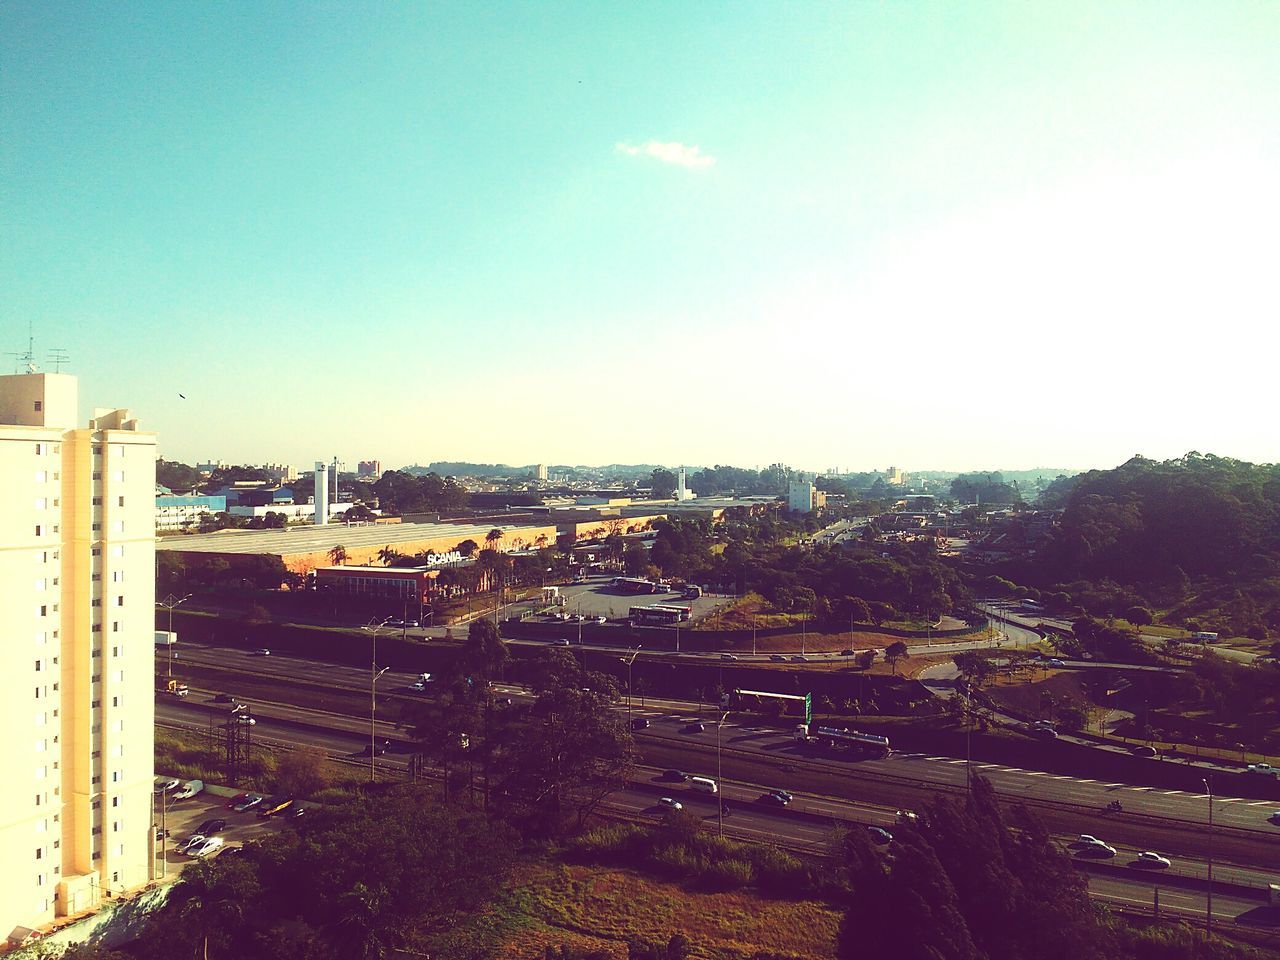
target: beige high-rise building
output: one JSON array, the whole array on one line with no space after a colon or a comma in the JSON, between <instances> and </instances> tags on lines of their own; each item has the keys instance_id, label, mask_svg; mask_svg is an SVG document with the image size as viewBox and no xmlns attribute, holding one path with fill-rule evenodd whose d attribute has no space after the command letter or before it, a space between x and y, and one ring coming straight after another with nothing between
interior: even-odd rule
<instances>
[{"instance_id":1,"label":"beige high-rise building","mask_svg":"<svg viewBox=\"0 0 1280 960\"><path fill-rule=\"evenodd\" d=\"M86 428L77 428L77 379L70 375L33 373L0 377L0 731L0 942L18 927L36 928L59 917L92 909L105 897L141 886L152 878L154 839L152 811L154 703L154 499L156 440L123 410L97 410Z\"/></svg>"}]
</instances>

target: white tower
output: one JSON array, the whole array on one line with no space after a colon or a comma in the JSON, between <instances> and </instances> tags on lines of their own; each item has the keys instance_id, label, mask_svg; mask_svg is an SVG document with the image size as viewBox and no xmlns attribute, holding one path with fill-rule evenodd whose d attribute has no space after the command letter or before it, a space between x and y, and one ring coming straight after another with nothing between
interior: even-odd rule
<instances>
[{"instance_id":1,"label":"white tower","mask_svg":"<svg viewBox=\"0 0 1280 960\"><path fill-rule=\"evenodd\" d=\"M328 521L328 464L321 461L315 462L314 487L315 525L326 525Z\"/></svg>"}]
</instances>

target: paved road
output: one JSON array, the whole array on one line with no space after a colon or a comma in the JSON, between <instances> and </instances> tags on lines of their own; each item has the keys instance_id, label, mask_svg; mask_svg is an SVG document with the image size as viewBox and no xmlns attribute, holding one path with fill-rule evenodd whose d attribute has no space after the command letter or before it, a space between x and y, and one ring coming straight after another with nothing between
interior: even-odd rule
<instances>
[{"instance_id":1,"label":"paved road","mask_svg":"<svg viewBox=\"0 0 1280 960\"><path fill-rule=\"evenodd\" d=\"M1207 797L1201 794L1142 785L1073 777L991 763L974 763L974 770L991 780L998 791L1005 796L1068 804L1081 808L1093 822L1110 801L1120 798L1127 814L1150 815L1198 827L1207 816ZM851 760L810 755L804 747L779 730L731 724L725 727L724 747L779 765L815 764L839 772L844 780L857 785L888 777L926 787L932 785L960 788L967 782L964 759L898 752L885 760ZM218 648L205 648L189 652L189 662L254 669L268 676L306 680L320 687L361 692L367 698L368 672L357 668L313 662L289 657L250 658L240 652ZM650 717L653 726L639 738L643 741L664 740L680 749L697 744L715 748L714 727L699 735L684 731L694 705L662 701L659 708L651 698L636 714ZM1261 833L1263 838L1280 844L1280 828L1267 821L1280 803L1233 796L1215 798L1215 823ZM381 680L379 688L397 698L410 697L402 689L414 675L394 671ZM519 695L518 688L501 687L508 694ZM1086 823L1079 832L1090 832ZM367 717L362 706L359 716Z\"/></svg>"},{"instance_id":2,"label":"paved road","mask_svg":"<svg viewBox=\"0 0 1280 960\"><path fill-rule=\"evenodd\" d=\"M778 786L778 780L755 784L721 777L722 794L730 807L725 832L738 837L785 844L819 853L826 850L836 829L875 825L893 830L896 818L894 809L799 792L789 809L781 809L760 803L761 795ZM1135 871L1130 875L1090 876L1090 891L1103 899L1130 906L1151 903L1153 885L1159 884L1162 910L1189 916L1203 915L1205 895L1199 888L1207 869L1204 863L1177 859L1171 869L1156 875ZM349 732L344 719L319 711L270 705L260 712L254 735L260 740L282 744L316 743L338 757L352 754L366 743L364 734ZM611 796L609 806L642 817L660 818L664 808L657 802L662 796L673 797L715 829L718 822L716 802L663 775L657 768L641 768L634 783ZM1218 890L1214 898L1214 914L1224 920L1247 918L1258 913L1260 900ZM202 727L207 712L202 706L165 698L158 707L162 721L169 724ZM1273 878L1268 872L1218 863L1214 871L1219 884L1248 885L1260 893ZM393 752L378 759L379 768L404 767L404 755ZM1124 865L1131 861L1139 848L1120 846L1120 855L1111 863ZM282 714L294 719L273 719ZM1059 838L1066 846L1069 835Z\"/></svg>"}]
</instances>

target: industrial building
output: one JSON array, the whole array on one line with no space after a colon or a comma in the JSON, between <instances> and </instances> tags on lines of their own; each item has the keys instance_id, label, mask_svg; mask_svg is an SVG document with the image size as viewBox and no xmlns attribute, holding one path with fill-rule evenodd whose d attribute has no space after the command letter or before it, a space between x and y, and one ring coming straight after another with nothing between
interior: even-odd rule
<instances>
[{"instance_id":1,"label":"industrial building","mask_svg":"<svg viewBox=\"0 0 1280 960\"><path fill-rule=\"evenodd\" d=\"M190 564L217 557L228 559L250 555L277 555L289 571L305 574L323 566L333 566L335 551L341 546L345 564L360 566L378 563L381 550L388 549L409 556L425 553L448 553L467 540L505 552L554 545L558 533L555 525L517 525L450 523L363 524L346 526L335 523L275 530L248 531L234 530L165 539L156 546L159 551L181 554ZM503 535L490 542L489 533L498 528Z\"/></svg>"},{"instance_id":2,"label":"industrial building","mask_svg":"<svg viewBox=\"0 0 1280 960\"><path fill-rule=\"evenodd\" d=\"M5 591L0 617L0 723L0 768L5 772L0 809L0 937L18 938L61 917L95 908L102 899L145 885L155 874L153 815L154 644L156 439L124 410L96 410L86 427L77 428L78 386L74 375L33 373L0 377L0 473L7 499L0 515L0 583Z\"/></svg>"}]
</instances>

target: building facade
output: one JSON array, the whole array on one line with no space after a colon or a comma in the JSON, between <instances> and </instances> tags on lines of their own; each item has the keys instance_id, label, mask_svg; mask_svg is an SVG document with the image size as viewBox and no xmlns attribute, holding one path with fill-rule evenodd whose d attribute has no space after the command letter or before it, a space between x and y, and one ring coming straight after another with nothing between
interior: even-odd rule
<instances>
[{"instance_id":1,"label":"building facade","mask_svg":"<svg viewBox=\"0 0 1280 960\"><path fill-rule=\"evenodd\" d=\"M85 428L77 428L77 380L68 374L30 374L0 377L0 476L6 495L0 518L0 716L2 720L0 829L0 937L93 908L104 898L144 885L154 874L153 792L155 541L154 503L156 440L123 410L98 410Z\"/></svg>"},{"instance_id":2,"label":"building facade","mask_svg":"<svg viewBox=\"0 0 1280 960\"><path fill-rule=\"evenodd\" d=\"M155 525L157 530L180 530L190 526L198 525L202 516L224 512L228 509L225 496L162 496L155 497Z\"/></svg>"},{"instance_id":3,"label":"building facade","mask_svg":"<svg viewBox=\"0 0 1280 960\"><path fill-rule=\"evenodd\" d=\"M375 479L380 478L382 473L380 460L367 460L358 462L357 476L362 477L371 477Z\"/></svg>"},{"instance_id":4,"label":"building facade","mask_svg":"<svg viewBox=\"0 0 1280 960\"><path fill-rule=\"evenodd\" d=\"M789 484L788 497L788 509L792 512L808 513L826 506L825 492L817 490L813 482L792 480Z\"/></svg>"}]
</instances>

